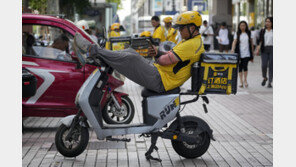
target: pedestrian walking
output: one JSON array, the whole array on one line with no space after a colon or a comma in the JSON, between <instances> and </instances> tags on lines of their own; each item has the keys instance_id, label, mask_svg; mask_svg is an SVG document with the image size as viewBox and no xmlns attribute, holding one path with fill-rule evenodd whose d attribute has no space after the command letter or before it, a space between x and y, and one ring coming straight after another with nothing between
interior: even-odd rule
<instances>
[{"instance_id":1,"label":"pedestrian walking","mask_svg":"<svg viewBox=\"0 0 296 167\"><path fill-rule=\"evenodd\" d=\"M249 61L253 62L253 50L254 52L253 44L253 40L251 37L251 33L246 22L247 21L241 21L238 25L238 29L236 33L234 35L234 40L232 44L232 47L231 52L234 53L234 52L238 54L240 58L239 61L239 72L240 86L238 86L242 88L245 87L243 86L248 87L247 77L248 73L248 63Z\"/></svg>"},{"instance_id":2,"label":"pedestrian walking","mask_svg":"<svg viewBox=\"0 0 296 167\"><path fill-rule=\"evenodd\" d=\"M262 72L263 80L261 84L264 87L268 79L268 86L266 87L271 88L272 88L273 74L273 17L267 17L265 20L265 28L263 28L260 32L259 43L256 49L255 55L259 56L259 49L261 52L262 68ZM267 78L267 66L269 69L269 78Z\"/></svg>"},{"instance_id":3,"label":"pedestrian walking","mask_svg":"<svg viewBox=\"0 0 296 167\"><path fill-rule=\"evenodd\" d=\"M253 40L253 46L255 50L257 45L257 40L259 37L258 33L257 32L253 26L250 28L251 32L251 36Z\"/></svg>"},{"instance_id":4,"label":"pedestrian walking","mask_svg":"<svg viewBox=\"0 0 296 167\"><path fill-rule=\"evenodd\" d=\"M213 29L209 24L208 26L208 22L205 20L204 20L200 30L202 37L204 45L204 48L208 53L210 50L213 39L214 34Z\"/></svg>"},{"instance_id":5,"label":"pedestrian walking","mask_svg":"<svg viewBox=\"0 0 296 167\"><path fill-rule=\"evenodd\" d=\"M217 41L218 39L219 47L219 52L221 52L226 51L224 52L228 53L229 47L229 37L228 39L229 32L227 28L226 22L223 22L218 32Z\"/></svg>"}]
</instances>

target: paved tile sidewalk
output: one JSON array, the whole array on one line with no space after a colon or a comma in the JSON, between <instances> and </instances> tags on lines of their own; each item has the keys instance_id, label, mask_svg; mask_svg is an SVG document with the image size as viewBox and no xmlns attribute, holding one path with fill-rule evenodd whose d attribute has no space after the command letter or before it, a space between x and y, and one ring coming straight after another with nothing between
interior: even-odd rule
<instances>
[{"instance_id":1,"label":"paved tile sidewalk","mask_svg":"<svg viewBox=\"0 0 296 167\"><path fill-rule=\"evenodd\" d=\"M195 115L205 120L213 130L216 141L212 141L209 149L201 158L191 159L185 159L179 156L173 149L169 140L158 139L159 152L153 152L153 156L161 158L163 161L160 163L153 161L150 162L146 160L144 155L150 145L150 139L144 138L138 138L138 135L127 135L126 137L131 138L131 142L125 143L98 141L94 132L90 130L90 142L86 150L79 156L75 158L66 158L56 151L54 143L54 137L59 119L61 118L36 118L32 117L24 120L25 132L22 136L22 160L23 166L50 166L54 167L67 166L113 166L129 166L133 167L140 166L222 166L273 166L273 90L266 87L261 86L261 80L260 59L256 56L255 63L249 63L249 88L239 88L237 95L221 96L223 95L209 95L210 104L208 106L209 113L205 114L202 107L202 102L187 104L181 115ZM141 102L142 98L140 94L142 87L128 80L126 80L123 90L128 93L134 103L136 112L133 123L140 123L143 117L141 106ZM190 80L182 86L182 89L190 89ZM182 97L182 100L190 99L190 97Z\"/></svg>"}]
</instances>

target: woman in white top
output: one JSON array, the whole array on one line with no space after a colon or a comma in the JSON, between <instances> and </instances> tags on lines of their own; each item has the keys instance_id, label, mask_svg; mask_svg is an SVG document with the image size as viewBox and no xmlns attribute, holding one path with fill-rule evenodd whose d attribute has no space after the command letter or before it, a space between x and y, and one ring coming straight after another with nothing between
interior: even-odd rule
<instances>
[{"instance_id":1,"label":"woman in white top","mask_svg":"<svg viewBox=\"0 0 296 167\"><path fill-rule=\"evenodd\" d=\"M259 50L261 50L262 68L262 75L263 77L262 86L265 86L267 79L269 82L267 87L272 89L272 85L271 85L273 77L273 17L267 17L265 20L265 28L261 30L259 40L259 44L257 47L255 54L258 56L259 56ZM269 80L267 77L267 67L269 67Z\"/></svg>"},{"instance_id":2,"label":"woman in white top","mask_svg":"<svg viewBox=\"0 0 296 167\"><path fill-rule=\"evenodd\" d=\"M254 49L253 44L253 40L251 36L251 33L246 22L245 21L241 21L238 26L238 30L235 34L234 36L234 40L232 44L232 47L231 52L234 53L234 52L238 54L240 58L239 65L239 70L240 86L242 89L245 85L245 87L248 87L247 77L248 71L248 63L249 61L253 62L253 51ZM244 77L244 82L243 80Z\"/></svg>"}]
</instances>

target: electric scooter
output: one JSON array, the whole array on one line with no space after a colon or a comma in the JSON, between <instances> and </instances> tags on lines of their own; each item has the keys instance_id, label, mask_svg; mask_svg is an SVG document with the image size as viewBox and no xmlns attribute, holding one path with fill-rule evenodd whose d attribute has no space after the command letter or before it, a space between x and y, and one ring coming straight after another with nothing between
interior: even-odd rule
<instances>
[{"instance_id":1,"label":"electric scooter","mask_svg":"<svg viewBox=\"0 0 296 167\"><path fill-rule=\"evenodd\" d=\"M154 150L158 150L156 144L158 137L171 140L172 145L175 151L181 156L187 158L194 158L202 156L208 150L211 139L214 140L212 130L206 122L200 118L191 115L185 116L180 116L180 106L190 103L196 102L200 97L204 102L204 108L207 113L207 111L205 103L209 103L207 97L198 95L198 91L180 92L180 87L163 93L158 93L145 89L142 92L143 123L137 124L128 124L108 125L103 123L102 114L100 104L109 76L114 70L100 59L94 59L98 67L101 66L101 69L97 68L88 78L82 86L76 96L75 103L79 109L77 114L63 118L55 136L55 142L57 150L63 155L67 157L74 157L79 155L86 149L89 139L89 133L88 129L91 125L98 139L101 140L129 142L129 138L114 138L114 136L133 134L138 134L142 137L151 137L151 146L145 154L146 159L151 160L156 160L161 162L161 159L152 157L151 154ZM187 101L181 101L181 96L194 95L194 99ZM85 58L81 54L77 53L81 63Z\"/></svg>"}]
</instances>

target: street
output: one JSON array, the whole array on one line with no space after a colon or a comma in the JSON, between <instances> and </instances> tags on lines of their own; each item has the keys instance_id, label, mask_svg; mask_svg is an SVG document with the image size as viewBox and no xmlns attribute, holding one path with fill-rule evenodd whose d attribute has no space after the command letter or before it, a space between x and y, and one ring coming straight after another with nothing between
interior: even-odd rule
<instances>
[{"instance_id":1,"label":"street","mask_svg":"<svg viewBox=\"0 0 296 167\"><path fill-rule=\"evenodd\" d=\"M209 124L213 131L213 134L216 141L212 141L208 150L202 157L194 159L185 159L179 156L173 149L170 141L159 138L157 144L158 152L153 152L152 156L162 159L161 163L154 161L147 161L144 155L150 145L150 138L137 137L140 135L127 135L126 137L132 139L129 143L120 142L100 141L96 139L95 133L91 130L89 143L87 148L82 154L75 158L66 158L56 151L54 141L54 137L60 118L29 117L23 120L25 128L22 137L22 160L23 166L53 166L57 167L64 166L124 166L187 166L230 166L234 167L239 166L273 166L273 89L261 86L261 61L260 57L256 56L253 63L249 62L248 88L238 88L238 93L235 95L207 95L210 101L207 114L203 111L201 99L195 103L188 103L180 115L194 115L203 119ZM141 94L142 87L127 79L124 85L121 89L128 94L134 104L136 113L132 123L140 123L143 119L141 103L142 99ZM189 79L181 88L185 90L190 88L191 81ZM181 100L191 99L191 97L181 97Z\"/></svg>"}]
</instances>

